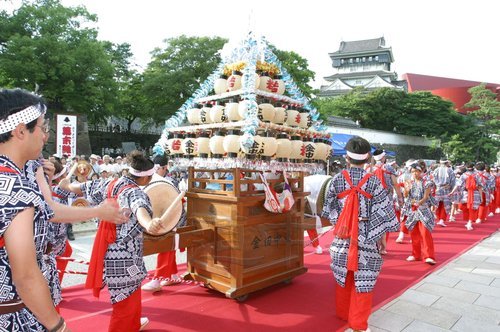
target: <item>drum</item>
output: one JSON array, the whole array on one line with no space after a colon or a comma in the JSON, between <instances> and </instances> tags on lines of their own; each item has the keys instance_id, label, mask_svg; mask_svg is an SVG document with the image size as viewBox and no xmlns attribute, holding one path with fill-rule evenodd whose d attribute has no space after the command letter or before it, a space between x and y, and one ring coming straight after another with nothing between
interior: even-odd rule
<instances>
[{"instance_id":1,"label":"drum","mask_svg":"<svg viewBox=\"0 0 500 332\"><path fill-rule=\"evenodd\" d=\"M332 177L327 175L313 175L304 177L304 191L311 193L307 197L305 213L313 216L321 214L323 207L328 188Z\"/></svg>"},{"instance_id":2,"label":"drum","mask_svg":"<svg viewBox=\"0 0 500 332\"><path fill-rule=\"evenodd\" d=\"M88 201L85 199L81 197L77 197L71 204L71 206L78 207L88 207L90 205Z\"/></svg>"},{"instance_id":3,"label":"drum","mask_svg":"<svg viewBox=\"0 0 500 332\"><path fill-rule=\"evenodd\" d=\"M147 185L143 189L148 196L152 204L153 216L154 218L163 216L164 212L174 203L172 213L169 218L162 223L160 231L156 234L150 234L146 232L144 234L152 237L159 237L165 235L173 230L182 222L183 216L183 206L182 202L174 202L179 193L175 186L168 182L164 181L154 181Z\"/></svg>"}]
</instances>

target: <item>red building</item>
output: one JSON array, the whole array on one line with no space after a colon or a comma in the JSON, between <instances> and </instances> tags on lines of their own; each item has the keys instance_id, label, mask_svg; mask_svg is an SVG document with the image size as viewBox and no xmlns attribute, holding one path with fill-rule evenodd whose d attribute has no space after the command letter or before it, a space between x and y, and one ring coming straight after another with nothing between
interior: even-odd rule
<instances>
[{"instance_id":1,"label":"red building","mask_svg":"<svg viewBox=\"0 0 500 332\"><path fill-rule=\"evenodd\" d=\"M472 81L439 77L408 73L401 76L407 83L408 92L423 91L428 91L434 94L452 102L455 106L456 110L461 113L467 113L471 109L465 109L464 106L469 101L471 97L467 90L470 88L479 85L483 82ZM497 94L500 99L500 84L484 82L486 83L486 87Z\"/></svg>"}]
</instances>

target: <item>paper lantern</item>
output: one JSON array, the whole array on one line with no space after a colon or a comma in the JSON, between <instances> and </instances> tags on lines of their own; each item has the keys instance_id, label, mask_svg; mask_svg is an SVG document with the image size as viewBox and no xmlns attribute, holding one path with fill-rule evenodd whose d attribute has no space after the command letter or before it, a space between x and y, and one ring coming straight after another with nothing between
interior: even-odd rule
<instances>
[{"instance_id":1,"label":"paper lantern","mask_svg":"<svg viewBox=\"0 0 500 332\"><path fill-rule=\"evenodd\" d=\"M221 94L227 91L227 82L228 77L225 75L220 75L214 82L214 90L215 94Z\"/></svg>"},{"instance_id":2,"label":"paper lantern","mask_svg":"<svg viewBox=\"0 0 500 332\"><path fill-rule=\"evenodd\" d=\"M267 72L262 72L261 77L260 75L260 80L258 89L264 91L271 92L271 88L273 84L273 80L269 75Z\"/></svg>"},{"instance_id":3,"label":"paper lantern","mask_svg":"<svg viewBox=\"0 0 500 332\"><path fill-rule=\"evenodd\" d=\"M224 106L220 105L217 101L216 104L212 106L211 110L210 111L210 118L212 123L221 123L226 121L226 118L224 110Z\"/></svg>"},{"instance_id":4,"label":"paper lantern","mask_svg":"<svg viewBox=\"0 0 500 332\"><path fill-rule=\"evenodd\" d=\"M277 90L275 93L282 95L284 94L285 90L285 84L283 80L282 79L282 75L275 75L274 80L276 87L277 85Z\"/></svg>"},{"instance_id":5,"label":"paper lantern","mask_svg":"<svg viewBox=\"0 0 500 332\"><path fill-rule=\"evenodd\" d=\"M233 122L239 121L243 118L239 115L238 108L239 104L234 101L234 99L230 99L225 105L225 115L227 119L227 120Z\"/></svg>"},{"instance_id":6,"label":"paper lantern","mask_svg":"<svg viewBox=\"0 0 500 332\"><path fill-rule=\"evenodd\" d=\"M255 159L258 153L259 153L259 149L261 140L261 136L255 135L254 137L253 135L254 141L251 147L248 147L242 143L244 142L243 138L245 136L240 136L240 145L241 151L246 155L244 156L248 159Z\"/></svg>"},{"instance_id":7,"label":"paper lantern","mask_svg":"<svg viewBox=\"0 0 500 332\"><path fill-rule=\"evenodd\" d=\"M168 133L167 136L166 145L165 143L164 149L165 155L169 156L172 155L171 149L170 148L170 144L171 144L170 140L173 139L173 135L172 133Z\"/></svg>"},{"instance_id":8,"label":"paper lantern","mask_svg":"<svg viewBox=\"0 0 500 332\"><path fill-rule=\"evenodd\" d=\"M283 162L287 161L291 154L292 148L292 143L286 133L279 133L277 137L277 143L276 160L279 161Z\"/></svg>"},{"instance_id":9,"label":"paper lantern","mask_svg":"<svg viewBox=\"0 0 500 332\"><path fill-rule=\"evenodd\" d=\"M231 129L233 130L229 130L225 137L224 136L223 145L224 151L226 152L228 157L235 158L238 156L238 153L240 149L240 144L239 142L241 131L236 129Z\"/></svg>"},{"instance_id":10,"label":"paper lantern","mask_svg":"<svg viewBox=\"0 0 500 332\"><path fill-rule=\"evenodd\" d=\"M311 117L307 109L302 108L299 110L300 120L299 127L305 129L309 128L311 124Z\"/></svg>"},{"instance_id":11,"label":"paper lantern","mask_svg":"<svg viewBox=\"0 0 500 332\"><path fill-rule=\"evenodd\" d=\"M291 140L291 146L290 161L295 162L301 162L304 158L304 146L301 136L295 135L294 135L290 138Z\"/></svg>"},{"instance_id":12,"label":"paper lantern","mask_svg":"<svg viewBox=\"0 0 500 332\"><path fill-rule=\"evenodd\" d=\"M262 136L261 147L260 145L261 154L260 152L261 159L266 160L270 160L273 155L277 152L278 146L276 139L272 133L270 132L265 132Z\"/></svg>"},{"instance_id":13,"label":"paper lantern","mask_svg":"<svg viewBox=\"0 0 500 332\"><path fill-rule=\"evenodd\" d=\"M183 155L182 144L184 137L184 135L180 133L174 133L173 137L169 142L169 146L171 153L174 157L182 157Z\"/></svg>"},{"instance_id":14,"label":"paper lantern","mask_svg":"<svg viewBox=\"0 0 500 332\"><path fill-rule=\"evenodd\" d=\"M212 123L210 116L210 112L212 107L212 104L206 103L202 108L200 112L200 122L201 124L205 124Z\"/></svg>"},{"instance_id":15,"label":"paper lantern","mask_svg":"<svg viewBox=\"0 0 500 332\"><path fill-rule=\"evenodd\" d=\"M323 138L316 138L315 140L314 138L315 148L313 159L316 161L325 161L327 157L327 146L324 142Z\"/></svg>"},{"instance_id":16,"label":"paper lantern","mask_svg":"<svg viewBox=\"0 0 500 332\"><path fill-rule=\"evenodd\" d=\"M313 158L315 153L316 147L316 145L312 137L305 137L303 138L304 148L304 161L308 163L312 163L314 160Z\"/></svg>"},{"instance_id":17,"label":"paper lantern","mask_svg":"<svg viewBox=\"0 0 500 332\"><path fill-rule=\"evenodd\" d=\"M211 136L209 144L212 158L222 158L224 154L224 149L223 145L224 137L223 133L221 131L217 131Z\"/></svg>"},{"instance_id":18,"label":"paper lantern","mask_svg":"<svg viewBox=\"0 0 500 332\"><path fill-rule=\"evenodd\" d=\"M232 71L232 73L228 78L227 83L227 87L228 91L235 91L241 89L242 85L242 80L241 82L242 77L242 73L239 71Z\"/></svg>"},{"instance_id":19,"label":"paper lantern","mask_svg":"<svg viewBox=\"0 0 500 332\"><path fill-rule=\"evenodd\" d=\"M300 123L300 117L299 112L295 109L293 108L289 108L286 112L286 118L287 116L286 123L287 125L291 127L298 127Z\"/></svg>"},{"instance_id":20,"label":"paper lantern","mask_svg":"<svg viewBox=\"0 0 500 332\"><path fill-rule=\"evenodd\" d=\"M209 158L210 148L209 144L210 140L210 134L207 132L201 132L197 139L197 144L198 156L201 158Z\"/></svg>"},{"instance_id":21,"label":"paper lantern","mask_svg":"<svg viewBox=\"0 0 500 332\"><path fill-rule=\"evenodd\" d=\"M185 158L189 158L189 159L193 158L196 154L196 135L193 133L187 133L185 138L183 139L182 144L182 148L184 155Z\"/></svg>"},{"instance_id":22,"label":"paper lantern","mask_svg":"<svg viewBox=\"0 0 500 332\"><path fill-rule=\"evenodd\" d=\"M274 107L270 102L268 99L263 99L261 104L258 105L258 117L261 121L269 123L270 122L274 119L275 114Z\"/></svg>"},{"instance_id":23,"label":"paper lantern","mask_svg":"<svg viewBox=\"0 0 500 332\"><path fill-rule=\"evenodd\" d=\"M201 123L201 117L200 119L201 113L202 104L195 104L193 108L188 109L186 112L187 119L190 124L197 124Z\"/></svg>"},{"instance_id":24,"label":"paper lantern","mask_svg":"<svg viewBox=\"0 0 500 332\"><path fill-rule=\"evenodd\" d=\"M246 99L244 99L240 101L238 107L238 113L241 119L246 119L249 108L251 101Z\"/></svg>"},{"instance_id":25,"label":"paper lantern","mask_svg":"<svg viewBox=\"0 0 500 332\"><path fill-rule=\"evenodd\" d=\"M272 122L277 124L282 125L286 122L287 117L286 110L282 105L283 104L279 103L274 107L274 118L272 121Z\"/></svg>"}]
</instances>

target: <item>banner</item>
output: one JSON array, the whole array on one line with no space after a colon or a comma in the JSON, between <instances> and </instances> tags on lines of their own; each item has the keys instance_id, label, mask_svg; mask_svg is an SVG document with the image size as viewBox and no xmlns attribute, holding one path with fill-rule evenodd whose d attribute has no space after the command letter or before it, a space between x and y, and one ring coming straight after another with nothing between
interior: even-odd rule
<instances>
[{"instance_id":1,"label":"banner","mask_svg":"<svg viewBox=\"0 0 500 332\"><path fill-rule=\"evenodd\" d=\"M77 115L71 115L57 114L56 121L56 152L58 156L68 155L68 157L72 157L76 155L77 141Z\"/></svg>"}]
</instances>

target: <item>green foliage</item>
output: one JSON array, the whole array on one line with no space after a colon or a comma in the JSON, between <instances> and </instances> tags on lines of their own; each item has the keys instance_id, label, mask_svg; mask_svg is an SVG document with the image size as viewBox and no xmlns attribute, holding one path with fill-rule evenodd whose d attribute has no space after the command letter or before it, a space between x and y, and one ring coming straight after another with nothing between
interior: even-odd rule
<instances>
[{"instance_id":1,"label":"green foliage","mask_svg":"<svg viewBox=\"0 0 500 332\"><path fill-rule=\"evenodd\" d=\"M270 45L270 49L276 56L280 61L282 65L288 72L292 76L294 81L302 92L307 98L311 98L313 90L309 83L314 79L315 73L309 69L309 65L307 59L303 58L298 54L292 51L285 51L277 49L274 45Z\"/></svg>"},{"instance_id":2,"label":"green foliage","mask_svg":"<svg viewBox=\"0 0 500 332\"><path fill-rule=\"evenodd\" d=\"M83 7L64 7L59 0L41 0L37 1L23 1L22 5L11 14L4 11L0 13L0 85L10 87L19 87L34 91L36 86L49 103L50 110L59 111L71 111L87 114L91 122L96 122L109 115L114 106L117 89L114 78L115 70L106 48L107 44L97 40L97 30L88 26L96 22L96 16L91 14Z\"/></svg>"},{"instance_id":3,"label":"green foliage","mask_svg":"<svg viewBox=\"0 0 500 332\"><path fill-rule=\"evenodd\" d=\"M480 120L484 126L485 133L499 135L500 133L500 103L497 94L486 88L486 84L483 83L468 90L471 96L471 100L464 106L467 108L471 108L476 109L470 114L474 117Z\"/></svg>"},{"instance_id":4,"label":"green foliage","mask_svg":"<svg viewBox=\"0 0 500 332\"><path fill-rule=\"evenodd\" d=\"M357 88L349 93L335 98L317 100L319 112L325 115L334 115L349 118L360 123L362 127L373 129L396 132L402 134L419 136L424 135L430 138L438 138L447 133L456 133L463 129L462 117L454 111L451 103L427 92L418 92L409 94L401 90L386 88L377 89L368 93L363 88Z\"/></svg>"},{"instance_id":5,"label":"green foliage","mask_svg":"<svg viewBox=\"0 0 500 332\"><path fill-rule=\"evenodd\" d=\"M214 71L221 59L218 53L227 40L219 37L189 37L183 36L166 39L164 48L156 48L152 53L153 58L144 73L144 80L143 93L147 99L146 111L149 116L157 121L165 119L174 114L187 98L191 96L203 81Z\"/></svg>"}]
</instances>

